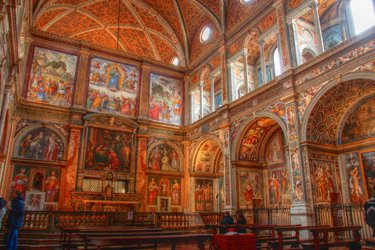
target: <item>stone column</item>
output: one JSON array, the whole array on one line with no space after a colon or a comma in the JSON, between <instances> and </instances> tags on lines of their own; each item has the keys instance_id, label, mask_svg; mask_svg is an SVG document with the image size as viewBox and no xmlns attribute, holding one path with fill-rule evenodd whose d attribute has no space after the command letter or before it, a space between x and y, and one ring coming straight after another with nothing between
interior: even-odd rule
<instances>
[{"instance_id":1,"label":"stone column","mask_svg":"<svg viewBox=\"0 0 375 250\"><path fill-rule=\"evenodd\" d=\"M2 172L2 176L0 176L0 197L4 197L8 199L9 199L10 190L12 179L13 170L14 168L11 163L11 159L12 155L15 136L16 129L17 125L20 120L20 118L16 117L12 117L11 122L8 142L6 146L7 148L3 151L7 152L4 162L4 166L3 164L4 169Z\"/></svg>"},{"instance_id":2,"label":"stone column","mask_svg":"<svg viewBox=\"0 0 375 250\"><path fill-rule=\"evenodd\" d=\"M147 159L146 161L147 155L147 145L148 135L145 134L146 131L143 131L143 133L137 135L138 141L138 149L137 151L138 153L136 169L136 194L138 194L143 197L142 198L141 202L141 206L138 211L147 211L147 184L148 186L146 173L147 167Z\"/></svg>"},{"instance_id":3,"label":"stone column","mask_svg":"<svg viewBox=\"0 0 375 250\"><path fill-rule=\"evenodd\" d=\"M289 38L287 25L286 20L286 14L285 7L282 0L278 0L273 5L276 10L276 14L278 26L279 27L278 46L280 54L281 64L282 68L282 72L283 72L290 69L291 67L290 39Z\"/></svg>"},{"instance_id":4,"label":"stone column","mask_svg":"<svg viewBox=\"0 0 375 250\"><path fill-rule=\"evenodd\" d=\"M322 32L321 28L317 2L314 0L313 0L310 6L312 10L314 19L314 24L316 33L317 41L317 47L319 52L322 53L324 52L324 48Z\"/></svg>"},{"instance_id":5,"label":"stone column","mask_svg":"<svg viewBox=\"0 0 375 250\"><path fill-rule=\"evenodd\" d=\"M293 31L293 37L295 52L295 61L297 67L303 63L301 50L300 50L298 42L297 26L296 19L293 19L291 22L291 27Z\"/></svg>"},{"instance_id":6,"label":"stone column","mask_svg":"<svg viewBox=\"0 0 375 250\"><path fill-rule=\"evenodd\" d=\"M219 49L219 51L221 59L221 78L222 98L223 102L222 103L223 105L228 103L228 81L227 62L227 58L225 44Z\"/></svg>"},{"instance_id":7,"label":"stone column","mask_svg":"<svg viewBox=\"0 0 375 250\"><path fill-rule=\"evenodd\" d=\"M266 75L266 68L264 54L264 40L261 40L259 41L260 53L261 68L262 74L262 79L263 85L267 82Z\"/></svg>"},{"instance_id":8,"label":"stone column","mask_svg":"<svg viewBox=\"0 0 375 250\"><path fill-rule=\"evenodd\" d=\"M59 204L59 210L70 211L74 210L71 203L72 194L76 189L77 176L79 155L79 149L82 141L81 136L83 127L75 125L70 125L69 147L65 150L68 150L66 167L62 169L60 185Z\"/></svg>"},{"instance_id":9,"label":"stone column","mask_svg":"<svg viewBox=\"0 0 375 250\"><path fill-rule=\"evenodd\" d=\"M233 62L231 62L227 64L229 69L228 71L230 79L229 82L229 92L230 100L231 102L237 99L236 83L235 76L235 63Z\"/></svg>"},{"instance_id":10,"label":"stone column","mask_svg":"<svg viewBox=\"0 0 375 250\"><path fill-rule=\"evenodd\" d=\"M1 108L0 125L0 143L4 132L4 125L8 108L9 97L11 94L13 85L11 85L7 84L5 87L3 100L3 104Z\"/></svg>"},{"instance_id":11,"label":"stone column","mask_svg":"<svg viewBox=\"0 0 375 250\"><path fill-rule=\"evenodd\" d=\"M146 119L148 119L149 98L150 82L150 71L151 67L149 65L143 64L141 67L141 84L139 94L140 92L139 101L139 118Z\"/></svg>"},{"instance_id":12,"label":"stone column","mask_svg":"<svg viewBox=\"0 0 375 250\"><path fill-rule=\"evenodd\" d=\"M88 72L90 68L89 63L90 55L90 51L86 49L82 49L81 48L79 61L77 67L78 65L78 71L76 79L77 79L75 85L75 95L74 102L73 106L84 107L86 106L85 100L87 99L85 97L88 93L88 87L89 81L87 72Z\"/></svg>"},{"instance_id":13,"label":"stone column","mask_svg":"<svg viewBox=\"0 0 375 250\"><path fill-rule=\"evenodd\" d=\"M193 193L192 190L193 187L191 187L190 182L190 148L191 142L189 141L183 141L184 149L184 160L183 165L184 169L184 184L181 183L181 187L182 185L184 192L180 195L182 195L182 204L181 204L184 209L185 210L180 212L191 212L190 203L191 202L190 197L191 199L190 194Z\"/></svg>"},{"instance_id":14,"label":"stone column","mask_svg":"<svg viewBox=\"0 0 375 250\"><path fill-rule=\"evenodd\" d=\"M210 76L211 94L211 112L214 112L215 110L215 97L214 82L215 77L211 76Z\"/></svg>"},{"instance_id":15,"label":"stone column","mask_svg":"<svg viewBox=\"0 0 375 250\"><path fill-rule=\"evenodd\" d=\"M249 81L249 92L253 91L258 87L258 83L255 80L256 69L255 68L253 65L248 65L248 66L250 73L250 78L248 79Z\"/></svg>"},{"instance_id":16,"label":"stone column","mask_svg":"<svg viewBox=\"0 0 375 250\"><path fill-rule=\"evenodd\" d=\"M308 197L307 197L305 177L308 173L305 168L303 163L302 156L302 150L300 144L300 129L297 114L297 104L296 99L294 94L290 94L292 95L287 96L282 100L285 104L287 113L288 129L289 149L289 162L291 177L292 196L291 219L291 224L312 225L312 210L308 203Z\"/></svg>"},{"instance_id":17,"label":"stone column","mask_svg":"<svg viewBox=\"0 0 375 250\"><path fill-rule=\"evenodd\" d=\"M244 65L244 83L246 91L246 93L249 93L250 92L249 85L248 74L249 68L248 70L247 56L248 54L247 49L244 49L244 52L242 56L243 57Z\"/></svg>"}]
</instances>

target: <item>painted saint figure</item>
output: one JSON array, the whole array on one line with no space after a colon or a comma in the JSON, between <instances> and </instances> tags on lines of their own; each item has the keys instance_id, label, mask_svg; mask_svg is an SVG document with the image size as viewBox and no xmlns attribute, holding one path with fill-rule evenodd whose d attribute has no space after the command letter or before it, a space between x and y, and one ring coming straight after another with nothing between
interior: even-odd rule
<instances>
[{"instance_id":1,"label":"painted saint figure","mask_svg":"<svg viewBox=\"0 0 375 250\"><path fill-rule=\"evenodd\" d=\"M28 178L25 173L26 171L26 169L25 168L21 168L19 173L15 176L15 178L12 183L12 196L13 198L17 197L17 195L19 192L23 199L25 196L28 180Z\"/></svg>"},{"instance_id":2,"label":"painted saint figure","mask_svg":"<svg viewBox=\"0 0 375 250\"><path fill-rule=\"evenodd\" d=\"M151 178L151 181L149 182L148 189L148 204L156 204L156 200L159 188L158 187L156 183L154 178Z\"/></svg>"},{"instance_id":3,"label":"painted saint figure","mask_svg":"<svg viewBox=\"0 0 375 250\"><path fill-rule=\"evenodd\" d=\"M59 188L57 176L55 171L51 171L50 175L47 179L45 183L46 185L46 201L49 202L54 202L56 198L57 193Z\"/></svg>"},{"instance_id":4,"label":"painted saint figure","mask_svg":"<svg viewBox=\"0 0 375 250\"><path fill-rule=\"evenodd\" d=\"M155 150L152 154L150 158L151 160L151 169L154 170L160 170L160 164L161 152L160 152L158 147L157 146Z\"/></svg>"},{"instance_id":5,"label":"painted saint figure","mask_svg":"<svg viewBox=\"0 0 375 250\"><path fill-rule=\"evenodd\" d=\"M119 87L119 83L120 75L119 71L115 68L111 70L110 74L109 85L109 89L117 90Z\"/></svg>"},{"instance_id":6,"label":"painted saint figure","mask_svg":"<svg viewBox=\"0 0 375 250\"><path fill-rule=\"evenodd\" d=\"M180 205L180 197L181 189L180 185L177 180L176 178L172 187L172 205Z\"/></svg>"},{"instance_id":7,"label":"painted saint figure","mask_svg":"<svg viewBox=\"0 0 375 250\"><path fill-rule=\"evenodd\" d=\"M165 170L169 171L170 169L169 159L167 150L165 148L164 151L164 155L161 160L162 164L162 165L161 169L164 170Z\"/></svg>"}]
</instances>

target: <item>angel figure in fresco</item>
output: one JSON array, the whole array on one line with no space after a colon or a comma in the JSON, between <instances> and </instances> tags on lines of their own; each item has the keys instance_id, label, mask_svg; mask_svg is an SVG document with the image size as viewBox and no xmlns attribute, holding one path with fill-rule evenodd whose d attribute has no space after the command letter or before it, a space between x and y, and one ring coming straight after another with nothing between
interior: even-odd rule
<instances>
[{"instance_id":1,"label":"angel figure in fresco","mask_svg":"<svg viewBox=\"0 0 375 250\"><path fill-rule=\"evenodd\" d=\"M178 179L175 179L174 184L172 186L172 205L179 205L180 203L180 197L181 189L180 185L177 180Z\"/></svg>"},{"instance_id":2,"label":"angel figure in fresco","mask_svg":"<svg viewBox=\"0 0 375 250\"><path fill-rule=\"evenodd\" d=\"M110 73L109 85L109 89L116 91L119 87L120 74L118 70L115 68L113 68Z\"/></svg>"},{"instance_id":3,"label":"angel figure in fresco","mask_svg":"<svg viewBox=\"0 0 375 250\"><path fill-rule=\"evenodd\" d=\"M28 180L28 178L25 173L26 171L26 169L25 168L21 168L20 171L15 177L12 183L12 196L13 198L17 197L17 193L20 192L22 197L24 198L25 196Z\"/></svg>"},{"instance_id":4,"label":"angel figure in fresco","mask_svg":"<svg viewBox=\"0 0 375 250\"><path fill-rule=\"evenodd\" d=\"M154 178L151 178L151 181L149 182L148 189L148 204L156 204L156 200L159 188L156 183Z\"/></svg>"},{"instance_id":5,"label":"angel figure in fresco","mask_svg":"<svg viewBox=\"0 0 375 250\"><path fill-rule=\"evenodd\" d=\"M158 147L156 147L154 151L150 157L151 162L150 166L152 170L160 170L160 166L161 152L160 152Z\"/></svg>"},{"instance_id":6,"label":"angel figure in fresco","mask_svg":"<svg viewBox=\"0 0 375 250\"><path fill-rule=\"evenodd\" d=\"M161 160L162 164L161 168L162 170L166 170L169 171L170 169L169 159L167 150L165 148L164 150L164 155Z\"/></svg>"},{"instance_id":7,"label":"angel figure in fresco","mask_svg":"<svg viewBox=\"0 0 375 250\"><path fill-rule=\"evenodd\" d=\"M54 202L59 188L57 176L55 171L51 171L50 175L47 179L45 183L46 185L46 201L49 202Z\"/></svg>"},{"instance_id":8,"label":"angel figure in fresco","mask_svg":"<svg viewBox=\"0 0 375 250\"><path fill-rule=\"evenodd\" d=\"M359 184L361 178L359 174L358 167L353 165L349 171L350 175L350 181L351 195L358 197L361 197L363 194L363 192L360 186L360 182Z\"/></svg>"}]
</instances>

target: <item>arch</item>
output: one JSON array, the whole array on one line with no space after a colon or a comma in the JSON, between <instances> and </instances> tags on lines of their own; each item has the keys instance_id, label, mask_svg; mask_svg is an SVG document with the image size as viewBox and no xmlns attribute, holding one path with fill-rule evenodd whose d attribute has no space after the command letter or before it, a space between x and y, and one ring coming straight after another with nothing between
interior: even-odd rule
<instances>
[{"instance_id":1,"label":"arch","mask_svg":"<svg viewBox=\"0 0 375 250\"><path fill-rule=\"evenodd\" d=\"M336 137L336 144L338 145L342 145L342 135L345 124L349 116L357 109L362 105L369 101L375 97L375 93L371 93L371 94L366 95L361 98L354 103L353 106L346 111L339 121L339 126L337 130Z\"/></svg>"},{"instance_id":2,"label":"arch","mask_svg":"<svg viewBox=\"0 0 375 250\"><path fill-rule=\"evenodd\" d=\"M221 151L224 157L224 147L222 144L222 143L219 138L213 135L203 135L198 141L192 151L191 157L189 162L190 168L190 172L195 172L194 165L194 164L196 161L198 154L200 151L200 150L204 144L205 143L210 140L215 142L219 147L219 152Z\"/></svg>"},{"instance_id":3,"label":"arch","mask_svg":"<svg viewBox=\"0 0 375 250\"><path fill-rule=\"evenodd\" d=\"M33 124L28 126L24 128L17 134L15 138L15 142L13 148L12 156L18 158L23 158L32 160L47 161L62 161L66 159L68 146L66 137L63 133L53 126L48 124L39 123ZM52 152L46 153L49 155L44 157L45 159L36 159L25 156L23 157L19 156L19 152L22 141L27 137L25 136L31 135L30 142L36 136L31 133L39 129L45 129L47 133L49 129L53 134L55 134L59 137L55 139L55 142L58 146L61 140L63 148L61 149L55 147L54 150L56 152ZM61 150L61 159L58 159L58 155L55 154L60 154ZM47 138L42 138L40 139L47 140ZM46 148L47 146L49 142L47 142ZM44 151L43 148L40 150Z\"/></svg>"},{"instance_id":4,"label":"arch","mask_svg":"<svg viewBox=\"0 0 375 250\"><path fill-rule=\"evenodd\" d=\"M283 122L281 118L275 114L267 111L260 111L255 114L255 115L250 118L252 119L248 121L243 123L240 127L236 136L232 143L233 147L232 148L231 155L231 159L235 160L239 160L239 149L240 151L239 142L240 142L247 131L252 124L261 118L269 118L273 120L281 127L285 139L287 142L287 133L288 135L287 125Z\"/></svg>"},{"instance_id":5,"label":"arch","mask_svg":"<svg viewBox=\"0 0 375 250\"><path fill-rule=\"evenodd\" d=\"M308 107L307 107L305 112L304 117L302 117L301 133L301 137L302 141L306 141L307 139L307 129L309 121L310 116L316 105L323 95L328 91L333 88L337 85L344 82L355 80L370 80L375 81L375 73L369 72L354 72L346 74L341 78L338 81L338 79L331 80L316 93Z\"/></svg>"},{"instance_id":6,"label":"arch","mask_svg":"<svg viewBox=\"0 0 375 250\"><path fill-rule=\"evenodd\" d=\"M166 140L162 140L153 143L149 146L146 152L146 168L149 169L149 160L151 152L153 152L153 150L162 145L166 145L170 147L177 153L179 160L178 166L179 166L178 170L177 171L169 170L172 172L183 172L183 168L184 158L183 152L181 150L178 146L178 145L172 142ZM159 169L162 171L166 171L167 170L163 170Z\"/></svg>"}]
</instances>

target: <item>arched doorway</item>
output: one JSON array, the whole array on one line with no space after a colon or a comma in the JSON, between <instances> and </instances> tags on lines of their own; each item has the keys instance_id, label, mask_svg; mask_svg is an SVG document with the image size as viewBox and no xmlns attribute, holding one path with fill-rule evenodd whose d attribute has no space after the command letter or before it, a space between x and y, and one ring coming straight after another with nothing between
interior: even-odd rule
<instances>
[{"instance_id":1,"label":"arched doorway","mask_svg":"<svg viewBox=\"0 0 375 250\"><path fill-rule=\"evenodd\" d=\"M191 199L193 202L192 207L192 211L201 212L205 212L222 211L224 208L224 163L222 149L219 141L215 139L207 137L202 139L197 145L194 152L191 168L191 186L195 192L191 192Z\"/></svg>"}]
</instances>

